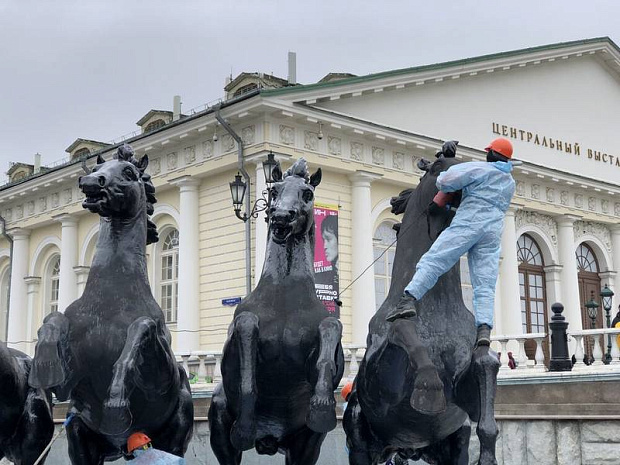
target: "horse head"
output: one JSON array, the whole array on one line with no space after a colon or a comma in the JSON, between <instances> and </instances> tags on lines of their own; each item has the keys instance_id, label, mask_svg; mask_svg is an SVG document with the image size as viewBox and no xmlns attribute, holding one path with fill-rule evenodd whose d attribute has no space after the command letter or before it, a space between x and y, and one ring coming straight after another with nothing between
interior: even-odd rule
<instances>
[{"instance_id":1,"label":"horse head","mask_svg":"<svg viewBox=\"0 0 620 465\"><path fill-rule=\"evenodd\" d=\"M277 244L281 245L311 233L314 222L313 216L314 196L314 191L321 181L321 171L320 167L313 175L309 174L306 161L302 158L297 161L283 175L278 166L274 171L274 178L275 182L271 189L271 204L269 210L269 222L271 239Z\"/></svg>"},{"instance_id":2,"label":"horse head","mask_svg":"<svg viewBox=\"0 0 620 465\"><path fill-rule=\"evenodd\" d=\"M103 217L127 219L135 218L145 211L148 216L153 213L153 205L156 201L154 194L155 190L150 175L145 172L148 165L148 156L144 155L139 161L135 158L133 149L126 144L119 148L115 159L107 161L100 155L98 155L96 164L90 173L79 178L79 186L86 197L82 204L84 208ZM154 224L147 219L147 243L157 242L157 232Z\"/></svg>"},{"instance_id":3,"label":"horse head","mask_svg":"<svg viewBox=\"0 0 620 465\"><path fill-rule=\"evenodd\" d=\"M428 238L432 243L449 224L454 215L454 209L434 208L430 205L438 191L436 184L439 174L459 162L453 157L440 156L434 162L422 158L418 163L418 168L426 172L415 189L408 189L391 199L392 213L397 214L408 212L403 219L403 226L398 227L399 233L415 224L424 224ZM455 208L459 206L461 194L456 192L450 206ZM421 219L421 215L427 217Z\"/></svg>"}]
</instances>

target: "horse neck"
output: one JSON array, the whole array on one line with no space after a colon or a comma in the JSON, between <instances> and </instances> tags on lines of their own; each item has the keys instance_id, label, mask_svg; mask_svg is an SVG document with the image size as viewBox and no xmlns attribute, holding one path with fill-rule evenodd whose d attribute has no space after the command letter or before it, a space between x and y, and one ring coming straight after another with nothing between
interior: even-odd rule
<instances>
[{"instance_id":1,"label":"horse neck","mask_svg":"<svg viewBox=\"0 0 620 465\"><path fill-rule=\"evenodd\" d=\"M404 218L399 232L392 274L393 278L389 293L391 298L400 298L405 287L413 276L416 266L420 259L430 248L434 241L429 232L427 212L427 204L419 200L416 192L414 192ZM460 277L458 273L448 273L440 278L443 285L460 286Z\"/></svg>"},{"instance_id":2,"label":"horse neck","mask_svg":"<svg viewBox=\"0 0 620 465\"><path fill-rule=\"evenodd\" d=\"M274 284L278 284L292 280L299 281L305 283L314 290L314 275L313 266L314 254L313 237L308 233L301 237L294 238L281 245L274 243L270 234L267 245L264 265L260 281L268 280Z\"/></svg>"},{"instance_id":3,"label":"horse neck","mask_svg":"<svg viewBox=\"0 0 620 465\"><path fill-rule=\"evenodd\" d=\"M13 402L18 401L22 401L21 397L25 386L25 379L18 374L17 365L16 361L4 344L0 342L0 399L9 399Z\"/></svg>"},{"instance_id":4,"label":"horse neck","mask_svg":"<svg viewBox=\"0 0 620 465\"><path fill-rule=\"evenodd\" d=\"M146 247L147 225L146 211L142 211L132 218L101 218L99 236L96 251L91 268L85 290L85 294L92 283L96 282L100 284L106 281L118 282L120 276L125 280L131 280L132 285L143 285L149 288L146 260Z\"/></svg>"}]
</instances>

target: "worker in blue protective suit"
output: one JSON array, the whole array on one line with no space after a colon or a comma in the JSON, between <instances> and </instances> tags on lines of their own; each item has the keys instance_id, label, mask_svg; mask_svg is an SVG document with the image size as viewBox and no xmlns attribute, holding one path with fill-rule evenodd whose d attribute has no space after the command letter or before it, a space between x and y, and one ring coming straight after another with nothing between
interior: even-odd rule
<instances>
[{"instance_id":1,"label":"worker in blue protective suit","mask_svg":"<svg viewBox=\"0 0 620 465\"><path fill-rule=\"evenodd\" d=\"M153 448L149 437L145 433L137 432L131 435L128 439L127 445L128 453L133 455L132 464L139 465L185 465L185 461L184 458Z\"/></svg>"},{"instance_id":2,"label":"worker in blue protective suit","mask_svg":"<svg viewBox=\"0 0 620 465\"><path fill-rule=\"evenodd\" d=\"M454 165L438 176L436 184L440 192L435 199L445 199L446 194L462 191L461 203L449 227L444 230L426 253L419 259L413 279L405 288L405 293L394 310L385 318L389 321L416 316L416 304L436 283L440 276L450 270L463 254L468 253L468 260L474 296L473 303L477 328L477 346L490 346L490 333L493 322L495 288L498 274L500 246L504 217L515 190L515 183L512 177L512 144L506 138L494 139L487 148L487 162L470 162ZM441 382L435 372L432 377L437 382ZM438 399L438 404L445 403L445 399ZM442 396L443 390L434 389ZM415 362L417 354L412 354ZM418 356L427 357L427 353Z\"/></svg>"}]
</instances>

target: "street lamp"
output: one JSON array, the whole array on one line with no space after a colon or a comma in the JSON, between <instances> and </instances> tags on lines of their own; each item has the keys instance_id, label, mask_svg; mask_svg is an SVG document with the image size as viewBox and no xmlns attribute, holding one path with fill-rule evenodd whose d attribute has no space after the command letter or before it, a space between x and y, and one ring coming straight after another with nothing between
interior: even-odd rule
<instances>
[{"instance_id":1,"label":"street lamp","mask_svg":"<svg viewBox=\"0 0 620 465\"><path fill-rule=\"evenodd\" d=\"M585 305L588 315L591 320L591 329L595 329L597 314L599 305L594 299L594 290L591 293L591 298ZM594 363L594 358L593 354L594 348L594 334L592 337L592 351L590 357L590 364Z\"/></svg>"},{"instance_id":2,"label":"street lamp","mask_svg":"<svg viewBox=\"0 0 620 465\"><path fill-rule=\"evenodd\" d=\"M269 206L271 199L271 185L274 181L274 170L280 165L275 159L274 153L270 151L267 156L267 159L262 163L265 180L267 186L266 190L262 192L262 196L256 200L249 215L245 213L241 214L241 210L244 200L247 187L246 183L242 179L240 172L235 175L234 181L229 183L231 192L231 196L235 215L241 220L246 222L251 218L257 218L259 213L266 210Z\"/></svg>"},{"instance_id":3,"label":"street lamp","mask_svg":"<svg viewBox=\"0 0 620 465\"><path fill-rule=\"evenodd\" d=\"M607 328L611 328L611 316L610 314L612 306L612 300L614 293L606 283L604 287L600 293L601 301L606 314L606 318ZM608 335L607 352L605 357L605 361L607 364L611 363L612 359L611 355L612 341L611 335Z\"/></svg>"}]
</instances>

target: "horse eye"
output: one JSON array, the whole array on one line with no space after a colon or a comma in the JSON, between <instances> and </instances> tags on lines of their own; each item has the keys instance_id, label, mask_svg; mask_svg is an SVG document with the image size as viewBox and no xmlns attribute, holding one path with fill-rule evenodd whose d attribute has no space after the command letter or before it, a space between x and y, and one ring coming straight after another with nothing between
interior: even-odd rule
<instances>
[{"instance_id":1,"label":"horse eye","mask_svg":"<svg viewBox=\"0 0 620 465\"><path fill-rule=\"evenodd\" d=\"M305 192L304 190L303 197L304 201L308 202L312 201L314 196L312 191L310 190L306 190Z\"/></svg>"},{"instance_id":2,"label":"horse eye","mask_svg":"<svg viewBox=\"0 0 620 465\"><path fill-rule=\"evenodd\" d=\"M135 180L136 178L134 171L130 168L125 168L124 171L125 176L132 180Z\"/></svg>"}]
</instances>

